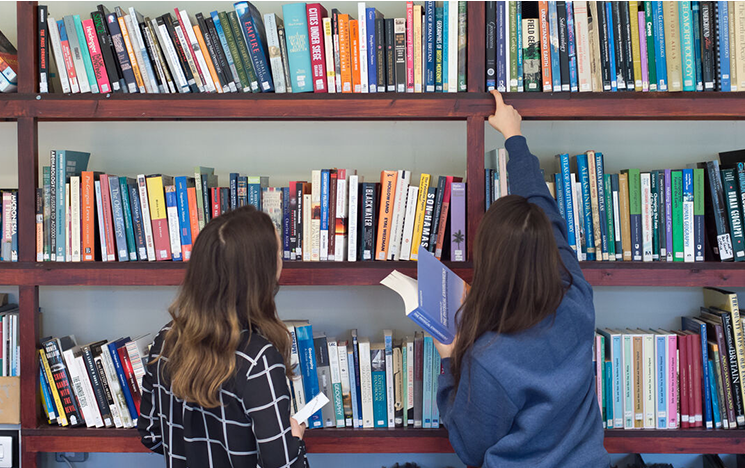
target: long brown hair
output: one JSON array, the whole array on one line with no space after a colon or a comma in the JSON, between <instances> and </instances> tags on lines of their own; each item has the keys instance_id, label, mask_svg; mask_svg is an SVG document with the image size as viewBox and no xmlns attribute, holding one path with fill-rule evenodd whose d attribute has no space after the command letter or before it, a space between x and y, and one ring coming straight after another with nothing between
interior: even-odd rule
<instances>
[{"instance_id":1,"label":"long brown hair","mask_svg":"<svg viewBox=\"0 0 745 468\"><path fill-rule=\"evenodd\" d=\"M172 320L171 328L166 333L160 358L165 356L164 373L170 379L172 393L182 399L210 409L219 406L219 389L236 371L235 353L240 343L242 330L247 329L249 333L258 332L274 345L284 358L287 374L291 376L290 357L290 337L287 329L278 317L274 297L278 288L277 273L279 265L277 236L270 216L248 205L212 219L199 234L194 245L184 281L177 297L169 309Z\"/></svg>"},{"instance_id":2,"label":"long brown hair","mask_svg":"<svg viewBox=\"0 0 745 468\"><path fill-rule=\"evenodd\" d=\"M507 334L516 333L533 327L555 312L572 282L571 276L562 261L555 240L551 223L542 209L521 196L510 195L501 198L491 206L480 223L476 236L473 255L474 267L472 284L458 316L458 338L452 354L451 368L457 387L464 368L464 358L479 337L488 332Z\"/></svg>"}]
</instances>

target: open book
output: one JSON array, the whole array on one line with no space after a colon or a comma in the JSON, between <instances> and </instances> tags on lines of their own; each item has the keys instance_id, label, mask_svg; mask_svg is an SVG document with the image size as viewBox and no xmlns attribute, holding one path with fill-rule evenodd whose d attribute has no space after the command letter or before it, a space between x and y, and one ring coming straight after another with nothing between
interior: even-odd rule
<instances>
[{"instance_id":1,"label":"open book","mask_svg":"<svg viewBox=\"0 0 745 468\"><path fill-rule=\"evenodd\" d=\"M435 258L433 254L420 248L417 269L418 281L395 270L380 282L399 294L404 301L406 315L441 343L449 344L453 341L456 334L456 314L463 302L469 287L468 284Z\"/></svg>"}]
</instances>

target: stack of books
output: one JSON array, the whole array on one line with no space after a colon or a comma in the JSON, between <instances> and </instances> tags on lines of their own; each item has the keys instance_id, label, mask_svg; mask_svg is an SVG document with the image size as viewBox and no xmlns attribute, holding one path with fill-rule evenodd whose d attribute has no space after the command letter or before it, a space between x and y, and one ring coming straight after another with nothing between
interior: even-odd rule
<instances>
[{"instance_id":1,"label":"stack of books","mask_svg":"<svg viewBox=\"0 0 745 468\"><path fill-rule=\"evenodd\" d=\"M382 171L379 182L367 182L354 170L336 169L312 170L310 182L293 180L287 187L269 187L269 177L254 177L231 173L228 187L220 187L214 168L196 167L193 176L139 175L132 177L122 177L87 170L90 153L65 150L51 150L49 166L43 166L43 176L36 194L37 261L77 262L94 261L188 261L197 235L211 219L233 209L250 204L270 215L282 239L284 260L323 261L417 260L420 247L437 256L465 262L466 236L465 184L460 177L440 176L435 184L431 174L421 174L419 185L411 184L411 171Z\"/></svg>"},{"instance_id":2,"label":"stack of books","mask_svg":"<svg viewBox=\"0 0 745 468\"><path fill-rule=\"evenodd\" d=\"M745 3L721 1L580 1L488 1L486 7L486 87L504 92L561 92L670 91L745 91L745 42L740 32L745 25Z\"/></svg>"},{"instance_id":3,"label":"stack of books","mask_svg":"<svg viewBox=\"0 0 745 468\"><path fill-rule=\"evenodd\" d=\"M127 10L117 7L112 12L101 4L88 18L72 15L59 19L47 16L48 6L39 6L40 72L40 93L49 92L50 64L54 62L59 80L59 93L132 93L247 92L301 93L466 92L466 1L447 0L437 7L434 1L426 1L423 5L406 2L406 18L387 18L361 1L353 15L334 9L328 11L319 3L295 3L282 5L283 18L273 13L263 15L249 2L236 2L232 11L199 13L193 18L182 8L155 18L145 17L131 7Z\"/></svg>"},{"instance_id":4,"label":"stack of books","mask_svg":"<svg viewBox=\"0 0 745 468\"><path fill-rule=\"evenodd\" d=\"M669 429L703 427L709 429L735 429L745 427L745 388L740 379L745 371L745 344L736 293L706 287L704 291L705 304L698 317L681 317L681 331L598 328L594 345L594 356L597 395L606 428L640 429Z\"/></svg>"}]
</instances>

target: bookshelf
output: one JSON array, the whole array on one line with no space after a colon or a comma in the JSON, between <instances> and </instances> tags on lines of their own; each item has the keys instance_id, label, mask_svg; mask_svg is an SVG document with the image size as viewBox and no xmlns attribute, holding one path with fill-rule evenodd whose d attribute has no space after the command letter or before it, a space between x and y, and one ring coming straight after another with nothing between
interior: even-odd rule
<instances>
[{"instance_id":1,"label":"bookshelf","mask_svg":"<svg viewBox=\"0 0 745 468\"><path fill-rule=\"evenodd\" d=\"M484 93L484 23L484 3L468 2L468 92L455 94L304 95L69 95L37 94L37 2L17 2L17 22L19 61L19 94L0 95L0 120L17 122L19 210L19 263L0 263L0 284L17 285L19 290L22 377L21 422L23 468L36 468L40 452L145 452L134 430L67 428L47 427L38 404L38 364L36 351L40 337L39 287L43 286L178 286L185 272L184 263L111 263L79 264L35 263L35 190L38 180L39 122L58 121L302 120L311 121L368 120L452 120L465 122L468 187L468 252L484 209L484 119L493 109L493 98ZM745 120L745 93L547 94L527 93L507 96L526 120ZM740 264L704 263L691 264L587 263L582 264L587 279L595 286L745 287L745 267ZM346 430L326 429L307 433L309 451L319 453L452 453L446 430L395 429L369 430ZM607 430L605 445L612 453L745 453L745 431L678 430L674 431L629 431ZM394 268L413 275L417 269L413 262L302 263L287 262L280 283L293 286L374 285ZM456 272L468 280L472 275L471 263L450 264Z\"/></svg>"}]
</instances>

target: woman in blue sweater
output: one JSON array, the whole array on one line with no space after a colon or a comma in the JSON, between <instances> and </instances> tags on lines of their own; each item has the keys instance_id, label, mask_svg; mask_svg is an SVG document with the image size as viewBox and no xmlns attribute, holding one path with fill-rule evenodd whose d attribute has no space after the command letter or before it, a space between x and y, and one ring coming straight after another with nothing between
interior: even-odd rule
<instances>
[{"instance_id":1,"label":"woman in blue sweater","mask_svg":"<svg viewBox=\"0 0 745 468\"><path fill-rule=\"evenodd\" d=\"M510 158L507 167L512 195L498 199L486 213L476 233L473 282L459 317L457 341L450 345L436 344L443 359L444 374L440 376L437 400L441 418L448 429L451 443L463 463L484 468L538 467L607 468L611 461L603 445L603 429L596 395L592 362L592 347L595 325L592 289L583 276L575 253L568 244L565 224L540 172L538 159L530 153L525 139L520 132L521 117L512 106L505 105L500 94L495 91L496 111L489 119L490 124L504 135Z\"/></svg>"}]
</instances>

